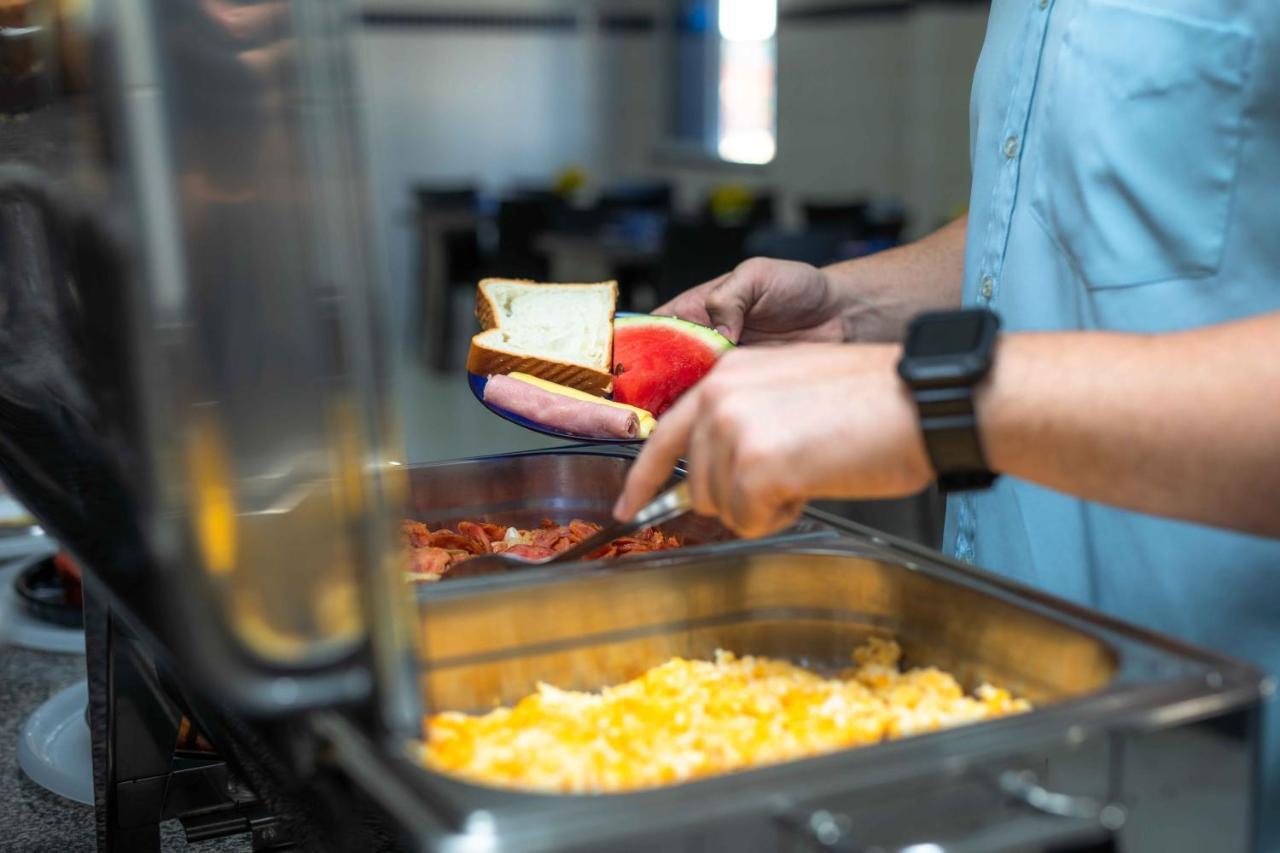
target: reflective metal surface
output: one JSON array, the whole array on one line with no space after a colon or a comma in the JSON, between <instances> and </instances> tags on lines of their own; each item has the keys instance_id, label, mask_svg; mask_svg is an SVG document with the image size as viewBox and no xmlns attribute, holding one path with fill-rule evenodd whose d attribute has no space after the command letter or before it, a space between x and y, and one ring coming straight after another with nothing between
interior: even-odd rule
<instances>
[{"instance_id":1,"label":"reflective metal surface","mask_svg":"<svg viewBox=\"0 0 1280 853\"><path fill-rule=\"evenodd\" d=\"M0 445L0 466L18 494L167 648L200 670L224 700L271 712L369 698L369 625L385 648L383 682L408 671L412 636L395 617L400 570L393 522L404 499L402 476L385 460L402 458L391 403L378 291L368 256L349 56L350 8L337 0L184 3L164 0L116 0L97 9L98 68L93 91L113 172L113 211L75 212L32 176L9 176L6 199L36 209L53 244L22 276L5 276L0 300L0 351L16 354L0 390L0 413L14 424Z\"/></svg>"},{"instance_id":2,"label":"reflective metal surface","mask_svg":"<svg viewBox=\"0 0 1280 853\"><path fill-rule=\"evenodd\" d=\"M477 710L517 701L544 681L566 689L590 690L626 680L674 656L708 658L718 649L790 659L830 673L850 665L852 650L870 635L893 636L903 645L905 665L934 665L948 670L970 689L987 680L1039 704L1085 695L1108 685L1119 667L1114 652L1098 638L1021 607L884 561L871 553L809 553L747 548L741 556L674 563L670 568L589 574L570 583L523 586L437 601L430 592L423 599L428 705L435 710Z\"/></svg>"},{"instance_id":3,"label":"reflective metal surface","mask_svg":"<svg viewBox=\"0 0 1280 853\"><path fill-rule=\"evenodd\" d=\"M148 419L159 442L151 457L168 463L160 489L187 523L171 556L204 569L244 644L257 654L282 663L337 656L349 651L364 632L357 589L358 544L334 533L363 523L362 482L374 439L363 406L371 395L359 384L378 380L371 370L367 305L352 292L366 283L358 226L331 210L355 202L342 141L346 130L326 115L346 109L342 77L329 78L342 45L324 28L334 3L250 5L131 2L114 4L125 81L124 118L136 210L141 211L148 290L137 306L151 335L143 336L141 385L158 391Z\"/></svg>"},{"instance_id":4,"label":"reflective metal surface","mask_svg":"<svg viewBox=\"0 0 1280 853\"><path fill-rule=\"evenodd\" d=\"M725 542L625 561L546 569L430 587L421 596L427 656L422 682L432 709L481 710L525 696L542 680L564 688L591 689L630 678L674 655L707 656L716 648L792 658L820 670L844 665L853 646L870 634L893 635L903 644L908 665L941 665L971 687L984 679L1009 687L1038 704L1027 714L661 789L606 796L556 796L495 790L461 782L414 766L412 750L399 757L361 748L350 731L330 730L352 775L376 781L388 809L429 849L594 850L859 850L931 843L949 851L1072 849L1069 844L1115 844L1128 851L1167 850L1171 839L1209 838L1220 850L1245 850L1251 830L1262 675L1249 667L1143 632L875 533L850 527L843 535L804 534L773 543Z\"/></svg>"},{"instance_id":5,"label":"reflective metal surface","mask_svg":"<svg viewBox=\"0 0 1280 853\"><path fill-rule=\"evenodd\" d=\"M605 525L612 520L611 512L635 452L627 448L603 448L583 445L413 466L407 469L409 497L406 512L410 518L436 526L452 527L463 520L479 520L525 528L538 527L545 518L561 524L576 518ZM690 547L736 538L715 520L687 513L662 525L663 529L679 536ZM790 533L810 533L833 529L811 512L793 527Z\"/></svg>"}]
</instances>

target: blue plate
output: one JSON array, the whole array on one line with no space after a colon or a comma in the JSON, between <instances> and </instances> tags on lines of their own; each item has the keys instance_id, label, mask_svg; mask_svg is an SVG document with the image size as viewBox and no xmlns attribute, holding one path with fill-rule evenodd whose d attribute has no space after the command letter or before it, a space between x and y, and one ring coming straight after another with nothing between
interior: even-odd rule
<instances>
[{"instance_id":1,"label":"blue plate","mask_svg":"<svg viewBox=\"0 0 1280 853\"><path fill-rule=\"evenodd\" d=\"M581 435L557 430L486 402L484 398L484 391L488 378L468 371L468 384L473 394L479 402L493 413L514 424L546 436L574 441L585 441L597 444L612 444L625 445L642 444L645 440L640 438L632 439L605 438ZM634 316L634 312L617 312L616 317Z\"/></svg>"}]
</instances>

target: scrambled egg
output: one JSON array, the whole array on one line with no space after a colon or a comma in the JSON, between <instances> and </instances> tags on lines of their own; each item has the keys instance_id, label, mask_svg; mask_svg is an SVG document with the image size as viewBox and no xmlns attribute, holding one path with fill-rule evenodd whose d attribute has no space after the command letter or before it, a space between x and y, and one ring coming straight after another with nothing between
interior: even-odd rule
<instances>
[{"instance_id":1,"label":"scrambled egg","mask_svg":"<svg viewBox=\"0 0 1280 853\"><path fill-rule=\"evenodd\" d=\"M651 787L863 745L1028 710L1032 706L1005 690L983 684L969 697L952 676L933 667L899 671L900 647L892 641L874 638L853 652L856 667L830 679L783 661L717 651L714 661L672 659L635 679L594 693L564 691L545 684L511 708L499 708L478 717L449 711L429 717L423 757L428 767L482 784L554 793L604 793Z\"/></svg>"}]
</instances>

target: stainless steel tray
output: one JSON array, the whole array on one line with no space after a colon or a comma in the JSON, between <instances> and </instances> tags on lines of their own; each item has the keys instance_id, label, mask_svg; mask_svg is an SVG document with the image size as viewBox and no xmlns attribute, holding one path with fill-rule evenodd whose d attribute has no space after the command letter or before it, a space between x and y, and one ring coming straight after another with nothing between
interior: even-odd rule
<instances>
[{"instance_id":1,"label":"stainless steel tray","mask_svg":"<svg viewBox=\"0 0 1280 853\"><path fill-rule=\"evenodd\" d=\"M546 518L564 524L575 518L601 523L608 521L635 451L627 447L609 448L587 445L573 446L408 467L409 501L406 516L434 527L452 527L462 520L482 521L534 529ZM688 548L734 540L734 534L714 520L690 514L661 526L664 530L680 536ZM789 537L832 532L836 529L827 516L811 511L781 536Z\"/></svg>"},{"instance_id":2,"label":"stainless steel tray","mask_svg":"<svg viewBox=\"0 0 1280 853\"><path fill-rule=\"evenodd\" d=\"M906 665L936 665L953 673L970 689L986 680L1009 688L1037 704L1051 703L1094 693L1115 682L1123 664L1109 642L1038 611L944 580L917 565L913 570L889 561L861 543L846 540L817 546L738 544L736 553L671 556L628 572L625 566L588 568L571 583L509 583L486 594L429 595L422 600L428 705L433 709L482 710L515 701L532 691L539 679L567 689L591 690L629 678L673 656L709 658L717 648L789 659L821 671L848 667L852 650L870 635L893 636L902 643ZM1125 663L1131 671L1140 664L1133 653Z\"/></svg>"},{"instance_id":3,"label":"stainless steel tray","mask_svg":"<svg viewBox=\"0 0 1280 853\"><path fill-rule=\"evenodd\" d=\"M892 634L903 643L908 663L944 666L970 684L986 679L1014 689L1039 705L1028 714L665 788L618 795L577 797L528 794L480 787L430 772L394 750L390 762L363 761L359 736L336 722L330 736L354 774L389 791L383 799L426 848L525 849L822 849L829 838L838 850L928 842L952 850L1041 849L1050 841L1120 838L1124 850L1160 849L1159 841L1211 830L1218 849L1242 849L1250 832L1262 677L1244 665L1127 626L873 532L850 528L838 536L829 532L763 543L727 542L628 560L531 571L431 587L419 598L425 632L424 691L431 708L479 709L525 696L540 679L565 687L591 688L620 681L673 655L707 655L716 647L787 657L819 668L843 664L854 644L869 634ZM1211 787L1239 786L1239 796L1206 805Z\"/></svg>"}]
</instances>

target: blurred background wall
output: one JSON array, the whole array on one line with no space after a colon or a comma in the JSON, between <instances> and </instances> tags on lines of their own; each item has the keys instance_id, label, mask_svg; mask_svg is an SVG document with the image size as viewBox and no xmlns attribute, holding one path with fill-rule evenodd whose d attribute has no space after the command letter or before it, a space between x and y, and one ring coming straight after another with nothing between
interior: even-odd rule
<instances>
[{"instance_id":1,"label":"blurred background wall","mask_svg":"<svg viewBox=\"0 0 1280 853\"><path fill-rule=\"evenodd\" d=\"M804 198L863 195L900 202L910 214L906 234L915 237L953 215L968 202L968 89L986 22L988 3L781 0L778 27L778 153L774 163L745 170L661 154L669 107L662 47L656 24L669 11L664 0L379 0L365 5L362 47L379 228L386 238L390 277L401 295L413 288L416 261L411 188L420 183L473 183L494 193L518 184L534 185L570 164L584 167L597 182L664 177L672 182L678 206L692 210L714 185L729 181L774 189L778 215L785 224L798 224Z\"/></svg>"},{"instance_id":2,"label":"blurred background wall","mask_svg":"<svg viewBox=\"0 0 1280 853\"><path fill-rule=\"evenodd\" d=\"M462 373L476 278L490 274L573 280L619 277L627 305L645 311L672 294L755 253L820 263L865 254L928 232L967 207L969 176L969 88L986 25L988 3L981 0L779 0L770 47L776 153L767 164L736 164L677 137L677 116L716 98L717 70L713 54L705 80L689 73L688 45L715 42L718 4L753 0L370 0L363 7L360 44L376 224L389 285L407 400L411 400L409 450L419 460L545 445L538 436L495 423L468 397Z\"/></svg>"}]
</instances>

